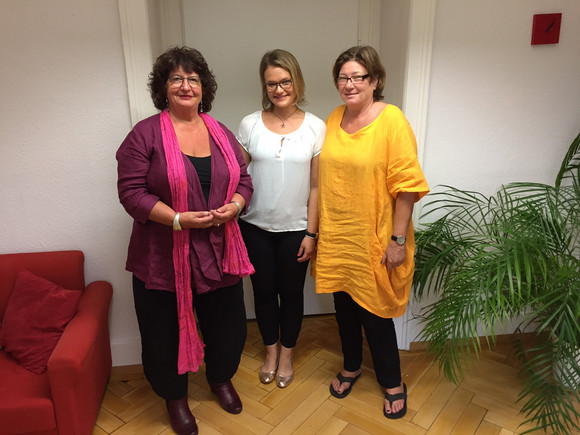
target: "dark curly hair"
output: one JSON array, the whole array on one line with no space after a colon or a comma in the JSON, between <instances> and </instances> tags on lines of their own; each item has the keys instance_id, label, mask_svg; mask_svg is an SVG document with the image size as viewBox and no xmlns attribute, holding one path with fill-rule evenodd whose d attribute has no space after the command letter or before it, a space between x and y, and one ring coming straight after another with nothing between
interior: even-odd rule
<instances>
[{"instance_id":1,"label":"dark curly hair","mask_svg":"<svg viewBox=\"0 0 580 435\"><path fill-rule=\"evenodd\" d=\"M199 106L199 112L210 112L217 88L214 74L209 68L203 56L198 50L184 46L170 48L156 59L151 73L149 74L148 87L155 107L160 110L167 108L167 83L171 72L180 67L187 73L196 72L199 76L201 81L202 93L202 100Z\"/></svg>"},{"instance_id":2,"label":"dark curly hair","mask_svg":"<svg viewBox=\"0 0 580 435\"><path fill-rule=\"evenodd\" d=\"M373 93L373 100L378 101L383 100L384 96L382 94L384 88L386 77L385 69L381 63L379 56L375 49L370 46L354 46L341 53L335 62L332 73L335 86L338 88L337 80L341 69L344 64L350 61L355 61L364 67L369 75L369 81L371 82L377 79L377 86Z\"/></svg>"}]
</instances>

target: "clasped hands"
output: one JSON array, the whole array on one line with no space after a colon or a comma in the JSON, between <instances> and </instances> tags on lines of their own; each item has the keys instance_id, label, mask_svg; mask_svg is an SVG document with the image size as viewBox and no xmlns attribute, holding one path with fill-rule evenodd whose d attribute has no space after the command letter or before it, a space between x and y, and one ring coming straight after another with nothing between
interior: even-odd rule
<instances>
[{"instance_id":1,"label":"clasped hands","mask_svg":"<svg viewBox=\"0 0 580 435\"><path fill-rule=\"evenodd\" d=\"M180 212L180 223L183 229L200 228L208 228L213 226L218 227L223 224L236 217L238 212L238 207L232 203L228 203L217 209L206 211L200 211Z\"/></svg>"}]
</instances>

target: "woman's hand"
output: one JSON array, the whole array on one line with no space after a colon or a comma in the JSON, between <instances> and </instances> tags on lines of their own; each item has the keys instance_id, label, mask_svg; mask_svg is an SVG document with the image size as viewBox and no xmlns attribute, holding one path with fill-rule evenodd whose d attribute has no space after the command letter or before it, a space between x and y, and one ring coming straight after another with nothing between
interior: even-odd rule
<instances>
[{"instance_id":1,"label":"woman's hand","mask_svg":"<svg viewBox=\"0 0 580 435\"><path fill-rule=\"evenodd\" d=\"M316 240L310 237L304 236L297 255L298 257L296 261L301 262L309 261L316 247Z\"/></svg>"},{"instance_id":2,"label":"woman's hand","mask_svg":"<svg viewBox=\"0 0 580 435\"><path fill-rule=\"evenodd\" d=\"M394 241L390 240L388 244L384 254L381 261L381 264L385 264L389 273L393 268L400 266L405 260L406 256L406 245L400 245Z\"/></svg>"},{"instance_id":3,"label":"woman's hand","mask_svg":"<svg viewBox=\"0 0 580 435\"><path fill-rule=\"evenodd\" d=\"M212 226L213 222L213 216L210 212L206 211L194 211L190 212L181 212L180 214L179 221L182 229L201 228L208 228Z\"/></svg>"},{"instance_id":4,"label":"woman's hand","mask_svg":"<svg viewBox=\"0 0 580 435\"><path fill-rule=\"evenodd\" d=\"M417 192L399 192L396 198L395 210L393 220L392 234L397 235L407 235L411 219L414 203L417 198ZM385 264L389 273L394 268L399 266L406 260L406 244L401 245L390 239L380 264Z\"/></svg>"},{"instance_id":5,"label":"woman's hand","mask_svg":"<svg viewBox=\"0 0 580 435\"><path fill-rule=\"evenodd\" d=\"M212 225L220 227L219 226L225 223L237 216L239 210L237 205L233 203L228 203L219 208L214 210L210 210L209 214L210 213L212 217Z\"/></svg>"},{"instance_id":6,"label":"woman's hand","mask_svg":"<svg viewBox=\"0 0 580 435\"><path fill-rule=\"evenodd\" d=\"M212 226L213 217L209 211L188 211L179 213L179 223L182 229L201 228L208 228ZM174 210L160 200L154 206L149 215L149 220L165 225L172 226L176 214Z\"/></svg>"}]
</instances>

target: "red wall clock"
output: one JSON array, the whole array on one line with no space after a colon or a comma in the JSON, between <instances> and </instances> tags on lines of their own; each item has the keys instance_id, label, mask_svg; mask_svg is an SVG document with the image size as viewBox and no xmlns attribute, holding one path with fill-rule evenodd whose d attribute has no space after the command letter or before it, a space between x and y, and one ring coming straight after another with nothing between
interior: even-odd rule
<instances>
[{"instance_id":1,"label":"red wall clock","mask_svg":"<svg viewBox=\"0 0 580 435\"><path fill-rule=\"evenodd\" d=\"M554 13L552 14L535 14L533 17L533 24L531 41L531 45L556 44L559 42L559 38L561 25L562 13Z\"/></svg>"}]
</instances>

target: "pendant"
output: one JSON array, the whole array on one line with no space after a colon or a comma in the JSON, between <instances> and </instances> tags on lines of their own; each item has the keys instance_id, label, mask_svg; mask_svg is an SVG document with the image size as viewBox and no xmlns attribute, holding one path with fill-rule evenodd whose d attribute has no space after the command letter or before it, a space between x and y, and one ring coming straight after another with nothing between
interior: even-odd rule
<instances>
[{"instance_id":1,"label":"pendant","mask_svg":"<svg viewBox=\"0 0 580 435\"><path fill-rule=\"evenodd\" d=\"M284 128L285 127L285 123L283 120L281 123L281 127Z\"/></svg>"}]
</instances>

